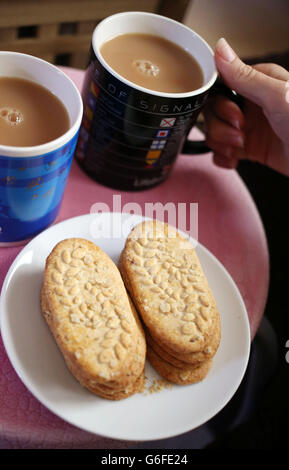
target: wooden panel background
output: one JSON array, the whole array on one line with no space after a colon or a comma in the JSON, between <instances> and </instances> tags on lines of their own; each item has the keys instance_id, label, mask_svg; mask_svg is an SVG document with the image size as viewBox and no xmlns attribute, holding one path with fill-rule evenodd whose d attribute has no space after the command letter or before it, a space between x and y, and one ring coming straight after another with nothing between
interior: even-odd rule
<instances>
[{"instance_id":1,"label":"wooden panel background","mask_svg":"<svg viewBox=\"0 0 289 470\"><path fill-rule=\"evenodd\" d=\"M154 12L181 21L184 15L190 0L81 0L0 0L0 50L15 51L34 55L55 64L72 66L78 68L86 68L92 33L98 22L112 14L125 11L141 11Z\"/></svg>"}]
</instances>

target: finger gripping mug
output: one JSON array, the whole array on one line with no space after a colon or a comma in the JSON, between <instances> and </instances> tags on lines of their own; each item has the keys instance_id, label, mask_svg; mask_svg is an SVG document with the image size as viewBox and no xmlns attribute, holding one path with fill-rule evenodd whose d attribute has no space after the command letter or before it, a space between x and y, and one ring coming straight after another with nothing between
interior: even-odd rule
<instances>
[{"instance_id":1,"label":"finger gripping mug","mask_svg":"<svg viewBox=\"0 0 289 470\"><path fill-rule=\"evenodd\" d=\"M128 12L114 15L103 20L95 29L92 37L91 56L90 62L86 71L82 94L84 106L84 114L76 154L78 161L84 170L100 183L119 189L132 190L146 189L160 183L169 175L178 154L182 149L187 136L202 109L210 91L216 81L217 75L212 49L199 35L184 25L168 18L153 14L141 12ZM169 40L187 50L198 62L203 72L204 84L199 89L183 93L168 93L150 90L132 83L115 72L104 60L100 52L102 44L116 36L125 33L140 33L157 35ZM200 153L200 145L197 145L195 153Z\"/></svg>"},{"instance_id":2,"label":"finger gripping mug","mask_svg":"<svg viewBox=\"0 0 289 470\"><path fill-rule=\"evenodd\" d=\"M0 246L20 244L36 235L54 222L58 214L72 161L82 118L83 105L80 93L69 77L56 67L38 58L24 54L12 52L0 52L0 76L21 78L35 82L41 85L57 96L64 105L70 118L70 127L62 136L45 144L28 147L17 147L0 145Z\"/></svg>"}]
</instances>

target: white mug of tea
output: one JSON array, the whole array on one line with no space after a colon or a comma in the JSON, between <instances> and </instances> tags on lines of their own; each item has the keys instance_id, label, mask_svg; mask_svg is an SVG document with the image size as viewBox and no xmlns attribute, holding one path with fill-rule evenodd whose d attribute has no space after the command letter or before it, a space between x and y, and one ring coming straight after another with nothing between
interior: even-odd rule
<instances>
[{"instance_id":1,"label":"white mug of tea","mask_svg":"<svg viewBox=\"0 0 289 470\"><path fill-rule=\"evenodd\" d=\"M212 49L203 38L186 26L169 18L154 14L141 12L127 12L111 16L102 21L95 29L92 38L90 63L86 71L82 94L84 105L84 114L76 154L77 159L84 170L100 183L119 189L138 190L149 188L165 180L171 171L179 152L192 153L202 153L208 150L203 143L191 142L186 139L209 95L216 88L217 72Z\"/></svg>"},{"instance_id":2,"label":"white mug of tea","mask_svg":"<svg viewBox=\"0 0 289 470\"><path fill-rule=\"evenodd\" d=\"M0 110L0 246L22 243L31 238L55 221L60 207L76 144L83 111L82 99L78 89L67 75L51 64L33 56L14 52L0 52L0 93L1 97Z\"/></svg>"}]
</instances>

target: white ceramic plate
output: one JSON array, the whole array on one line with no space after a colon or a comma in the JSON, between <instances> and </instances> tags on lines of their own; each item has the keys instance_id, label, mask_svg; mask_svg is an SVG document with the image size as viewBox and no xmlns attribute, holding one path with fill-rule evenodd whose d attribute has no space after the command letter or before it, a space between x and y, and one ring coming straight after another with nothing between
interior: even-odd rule
<instances>
[{"instance_id":1,"label":"white ceramic plate","mask_svg":"<svg viewBox=\"0 0 289 470\"><path fill-rule=\"evenodd\" d=\"M196 428L210 419L223 408L235 393L246 370L250 347L250 331L246 309L235 283L222 265L209 251L199 244L196 250L215 297L221 315L222 339L211 369L205 380L198 384L183 386L173 386L156 393L140 393L124 400L114 402L99 398L80 386L68 370L40 311L40 290L46 258L57 242L65 238L80 237L88 239L99 245L116 263L124 245L126 236L134 225L143 219L139 216L116 213L108 213L99 215L86 215L67 220L51 227L39 235L24 247L11 266L4 282L1 297L1 331L6 350L12 364L21 379L33 395L44 405L54 413L68 422L86 431L117 439L143 441L168 438ZM147 390L159 376L148 363L146 366ZM114 238L110 232L111 227L118 228L125 228L123 235ZM99 234L100 226L105 228L105 233Z\"/></svg>"}]
</instances>

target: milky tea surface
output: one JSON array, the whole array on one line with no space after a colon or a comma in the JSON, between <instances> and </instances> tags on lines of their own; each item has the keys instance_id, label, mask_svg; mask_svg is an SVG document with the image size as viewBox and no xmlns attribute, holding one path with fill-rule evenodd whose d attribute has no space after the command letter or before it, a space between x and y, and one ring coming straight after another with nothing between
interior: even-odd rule
<instances>
[{"instance_id":1,"label":"milky tea surface","mask_svg":"<svg viewBox=\"0 0 289 470\"><path fill-rule=\"evenodd\" d=\"M63 135L70 128L70 121L69 116L65 107L59 99L47 89L40 85L31 81L14 77L0 77L0 145L17 146L34 146L43 144L51 141Z\"/></svg>"},{"instance_id":2,"label":"milky tea surface","mask_svg":"<svg viewBox=\"0 0 289 470\"><path fill-rule=\"evenodd\" d=\"M192 91L201 87L204 82L203 74L201 68L193 56L181 47L162 37L148 34L132 33L117 36L102 45L100 52L103 58L111 68L124 78L138 85L151 90L169 93L183 93Z\"/></svg>"}]
</instances>

